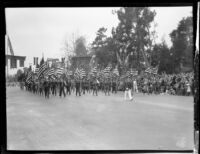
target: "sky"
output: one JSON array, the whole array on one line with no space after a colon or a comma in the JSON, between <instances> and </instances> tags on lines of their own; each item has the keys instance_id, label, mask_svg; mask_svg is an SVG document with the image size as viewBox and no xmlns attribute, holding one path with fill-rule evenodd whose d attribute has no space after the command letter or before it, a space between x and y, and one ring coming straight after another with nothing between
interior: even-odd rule
<instances>
[{"instance_id":1,"label":"sky","mask_svg":"<svg viewBox=\"0 0 200 154\"><path fill-rule=\"evenodd\" d=\"M31 63L33 63L33 57L39 57L39 60L44 54L44 58L58 58L60 59L63 54L63 48L65 40L71 41L72 36L73 32L76 36L85 36L88 45L90 43L95 39L97 30L101 27L107 28L107 36L111 35L111 31L112 27L116 27L118 25L119 21L116 14L114 16L111 11L120 9L116 7L96 7L90 8L84 7L82 8L5 8L6 18L6 27L7 33L11 41L12 45L15 55L26 56L25 66L27 67ZM156 11L156 15L154 19L155 23L157 23L156 31L158 36L156 40L157 43L164 39L169 47L171 46L171 41L169 35L171 31L177 28L179 22L183 17L192 16L192 7L150 7L150 9Z\"/></svg>"}]
</instances>

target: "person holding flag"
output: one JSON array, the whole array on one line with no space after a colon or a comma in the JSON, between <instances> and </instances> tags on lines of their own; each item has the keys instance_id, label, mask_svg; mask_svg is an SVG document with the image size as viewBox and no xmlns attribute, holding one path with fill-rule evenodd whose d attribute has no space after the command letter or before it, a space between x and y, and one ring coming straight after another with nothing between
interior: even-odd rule
<instances>
[{"instance_id":1,"label":"person holding flag","mask_svg":"<svg viewBox=\"0 0 200 154\"><path fill-rule=\"evenodd\" d=\"M138 92L137 81L135 77L133 80L133 92L139 93Z\"/></svg>"},{"instance_id":2,"label":"person holding flag","mask_svg":"<svg viewBox=\"0 0 200 154\"><path fill-rule=\"evenodd\" d=\"M50 88L50 84L48 79L46 78L44 82L44 86L45 98L49 98Z\"/></svg>"},{"instance_id":3,"label":"person holding flag","mask_svg":"<svg viewBox=\"0 0 200 154\"><path fill-rule=\"evenodd\" d=\"M72 95L71 94L71 89L72 83L70 77L68 80L67 78L66 85L66 91L67 89L66 94Z\"/></svg>"},{"instance_id":4,"label":"person holding flag","mask_svg":"<svg viewBox=\"0 0 200 154\"><path fill-rule=\"evenodd\" d=\"M93 96L95 92L96 94L96 96L98 96L97 92L98 90L98 82L99 82L95 77L93 84Z\"/></svg>"},{"instance_id":5,"label":"person holding flag","mask_svg":"<svg viewBox=\"0 0 200 154\"><path fill-rule=\"evenodd\" d=\"M81 84L80 79L77 79L75 84L76 88L76 97L79 93L79 96L81 96L81 90L80 92Z\"/></svg>"},{"instance_id":6,"label":"person holding flag","mask_svg":"<svg viewBox=\"0 0 200 154\"><path fill-rule=\"evenodd\" d=\"M64 80L62 79L60 79L59 84L59 89L60 87L59 95L61 99L63 93L64 98L66 95L65 94L64 87L66 86Z\"/></svg>"}]
</instances>

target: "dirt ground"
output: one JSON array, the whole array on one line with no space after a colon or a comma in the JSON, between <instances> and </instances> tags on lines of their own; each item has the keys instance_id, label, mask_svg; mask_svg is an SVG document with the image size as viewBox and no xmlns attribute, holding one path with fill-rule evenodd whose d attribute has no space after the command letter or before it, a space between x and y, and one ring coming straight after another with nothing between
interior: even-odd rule
<instances>
[{"instance_id":1,"label":"dirt ground","mask_svg":"<svg viewBox=\"0 0 200 154\"><path fill-rule=\"evenodd\" d=\"M38 95L36 95L26 91L22 91L17 87L7 88L6 114L7 112L7 149L10 150L193 150L193 97L161 95L151 95L135 94L133 102L123 100L123 93L119 92L106 97L103 93L99 93L98 96L93 96L92 94L88 94L76 97L74 93L70 96L66 96L66 98L61 98L53 96L48 99Z\"/></svg>"}]
</instances>

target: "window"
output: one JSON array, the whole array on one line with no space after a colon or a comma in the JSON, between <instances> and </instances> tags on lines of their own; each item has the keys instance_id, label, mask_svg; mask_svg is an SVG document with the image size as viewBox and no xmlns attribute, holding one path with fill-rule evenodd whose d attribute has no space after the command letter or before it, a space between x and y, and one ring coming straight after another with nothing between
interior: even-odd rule
<instances>
[{"instance_id":1,"label":"window","mask_svg":"<svg viewBox=\"0 0 200 154\"><path fill-rule=\"evenodd\" d=\"M20 67L24 67L24 60L20 60Z\"/></svg>"},{"instance_id":2,"label":"window","mask_svg":"<svg viewBox=\"0 0 200 154\"><path fill-rule=\"evenodd\" d=\"M17 59L13 57L11 59L11 68L17 68Z\"/></svg>"}]
</instances>

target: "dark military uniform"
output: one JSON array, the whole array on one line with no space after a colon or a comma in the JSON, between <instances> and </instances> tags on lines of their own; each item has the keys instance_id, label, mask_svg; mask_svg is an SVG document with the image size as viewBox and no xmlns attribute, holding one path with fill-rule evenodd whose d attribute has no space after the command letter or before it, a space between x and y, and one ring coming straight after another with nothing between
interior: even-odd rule
<instances>
[{"instance_id":1,"label":"dark military uniform","mask_svg":"<svg viewBox=\"0 0 200 154\"><path fill-rule=\"evenodd\" d=\"M93 96L96 92L96 97L98 94L97 95L98 88L98 84L96 80L93 82Z\"/></svg>"},{"instance_id":2,"label":"dark military uniform","mask_svg":"<svg viewBox=\"0 0 200 154\"><path fill-rule=\"evenodd\" d=\"M63 93L64 96L65 98L65 93L64 89L65 85L64 81L60 81L59 84L59 95L61 98Z\"/></svg>"},{"instance_id":3,"label":"dark military uniform","mask_svg":"<svg viewBox=\"0 0 200 154\"><path fill-rule=\"evenodd\" d=\"M90 86L89 85L89 81L87 79L85 83L85 87L87 91L88 94Z\"/></svg>"},{"instance_id":4,"label":"dark military uniform","mask_svg":"<svg viewBox=\"0 0 200 154\"><path fill-rule=\"evenodd\" d=\"M71 95L71 83L72 85L71 80L67 80L67 85L66 86L67 90L67 94Z\"/></svg>"},{"instance_id":5,"label":"dark military uniform","mask_svg":"<svg viewBox=\"0 0 200 154\"><path fill-rule=\"evenodd\" d=\"M81 96L80 87L80 81L78 79L75 84L76 88L76 97L78 93L80 97Z\"/></svg>"},{"instance_id":6,"label":"dark military uniform","mask_svg":"<svg viewBox=\"0 0 200 154\"><path fill-rule=\"evenodd\" d=\"M107 79L104 84L105 84L104 88L105 86L105 95L108 94L109 95L110 88L110 84L111 84Z\"/></svg>"},{"instance_id":7,"label":"dark military uniform","mask_svg":"<svg viewBox=\"0 0 200 154\"><path fill-rule=\"evenodd\" d=\"M49 92L50 88L49 81L45 80L47 81L44 81L44 86L45 98L49 98Z\"/></svg>"},{"instance_id":8,"label":"dark military uniform","mask_svg":"<svg viewBox=\"0 0 200 154\"><path fill-rule=\"evenodd\" d=\"M57 87L57 83L58 82L54 81L52 83L52 93L55 97L56 95L56 93L57 89L56 91Z\"/></svg>"},{"instance_id":9,"label":"dark military uniform","mask_svg":"<svg viewBox=\"0 0 200 154\"><path fill-rule=\"evenodd\" d=\"M117 85L116 81L113 81L112 84L112 94L113 92L117 93Z\"/></svg>"},{"instance_id":10,"label":"dark military uniform","mask_svg":"<svg viewBox=\"0 0 200 154\"><path fill-rule=\"evenodd\" d=\"M82 84L82 89L84 95L85 93L86 87L86 83L83 79Z\"/></svg>"},{"instance_id":11,"label":"dark military uniform","mask_svg":"<svg viewBox=\"0 0 200 154\"><path fill-rule=\"evenodd\" d=\"M93 88L92 81L89 81L89 94Z\"/></svg>"}]
</instances>

